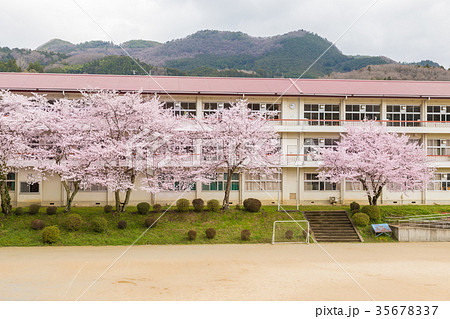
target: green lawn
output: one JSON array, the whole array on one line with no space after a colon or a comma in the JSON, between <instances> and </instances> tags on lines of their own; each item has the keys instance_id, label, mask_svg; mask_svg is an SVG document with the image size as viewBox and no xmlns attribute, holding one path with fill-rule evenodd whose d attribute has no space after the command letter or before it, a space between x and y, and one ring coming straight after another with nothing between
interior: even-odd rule
<instances>
[{"instance_id":1,"label":"green lawn","mask_svg":"<svg viewBox=\"0 0 450 319\"><path fill-rule=\"evenodd\" d=\"M233 209L225 213L221 212L217 213L207 212L200 213L192 212L186 213L168 212L162 216L155 227L148 230L136 244L212 244L271 243L273 222L277 220L292 220L285 212L278 212L276 206L264 206L261 212L254 213ZM26 214L19 216L13 215L6 217L0 214L0 246L42 246L41 230L33 230L30 226L32 219L43 219L47 225L58 225L61 231L61 238L56 245L63 246L77 246L90 245L94 246L109 245L128 245L134 242L146 229L144 222L145 218L150 217L156 218L160 215L153 213L142 215L136 214L136 207L129 207L127 212L117 216L103 213L103 207L76 207L71 211L81 215L84 222L82 228L78 231L66 231L62 225L65 217L60 207L56 215L46 215L45 208L41 208L39 214L33 216ZM450 211L450 206L420 206L380 206L383 215L407 215L435 213L441 211ZM106 233L97 233L91 230L90 223L94 218L100 216L106 218L108 222L108 228ZM299 210L337 210L348 209L348 206L301 206ZM359 229L367 242L387 241L392 239L375 239L370 232L370 227ZM204 232L208 228L214 228L218 235L213 239L207 239ZM240 234L243 229L250 230L251 236L249 241L241 241ZM190 242L187 238L188 230L194 230L198 233L196 240ZM119 220L127 220L128 227L124 230L118 229L117 224ZM288 212L295 219L304 219L301 212ZM295 206L284 206L285 210L295 210Z\"/></svg>"}]
</instances>

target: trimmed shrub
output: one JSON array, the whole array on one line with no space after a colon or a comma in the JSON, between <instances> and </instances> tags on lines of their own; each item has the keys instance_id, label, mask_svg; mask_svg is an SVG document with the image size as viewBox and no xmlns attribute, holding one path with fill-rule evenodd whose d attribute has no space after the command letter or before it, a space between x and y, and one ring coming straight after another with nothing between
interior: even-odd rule
<instances>
[{"instance_id":1,"label":"trimmed shrub","mask_svg":"<svg viewBox=\"0 0 450 319\"><path fill-rule=\"evenodd\" d=\"M213 239L214 238L216 234L216 230L212 228L207 228L209 229L206 229L205 233L207 238L209 239Z\"/></svg>"},{"instance_id":2,"label":"trimmed shrub","mask_svg":"<svg viewBox=\"0 0 450 319\"><path fill-rule=\"evenodd\" d=\"M188 234L188 239L192 241L196 239L196 235L197 235L196 231L192 230L189 230L187 236Z\"/></svg>"},{"instance_id":3,"label":"trimmed shrub","mask_svg":"<svg viewBox=\"0 0 450 319\"><path fill-rule=\"evenodd\" d=\"M31 215L35 215L39 213L40 207L40 205L36 204L31 204L29 207L28 213Z\"/></svg>"},{"instance_id":4,"label":"trimmed shrub","mask_svg":"<svg viewBox=\"0 0 450 319\"><path fill-rule=\"evenodd\" d=\"M36 219L31 222L31 228L35 230L39 230L44 228L45 226L45 221L38 219Z\"/></svg>"},{"instance_id":5,"label":"trimmed shrub","mask_svg":"<svg viewBox=\"0 0 450 319\"><path fill-rule=\"evenodd\" d=\"M108 214L111 213L112 213L113 209L114 208L110 205L106 205L103 207L104 213Z\"/></svg>"},{"instance_id":6,"label":"trimmed shrub","mask_svg":"<svg viewBox=\"0 0 450 319\"><path fill-rule=\"evenodd\" d=\"M291 240L293 237L293 231L291 230L287 230L285 233L285 237L289 240Z\"/></svg>"},{"instance_id":7,"label":"trimmed shrub","mask_svg":"<svg viewBox=\"0 0 450 319\"><path fill-rule=\"evenodd\" d=\"M121 229L126 229L127 227L127 221L123 220L122 220L118 222L118 228Z\"/></svg>"},{"instance_id":8,"label":"trimmed shrub","mask_svg":"<svg viewBox=\"0 0 450 319\"><path fill-rule=\"evenodd\" d=\"M93 220L92 219L91 226L93 231L100 233L106 232L108 223L106 219L102 217L98 217Z\"/></svg>"},{"instance_id":9,"label":"trimmed shrub","mask_svg":"<svg viewBox=\"0 0 450 319\"><path fill-rule=\"evenodd\" d=\"M204 201L202 199L198 198L199 199L194 199L192 202L193 207L196 212L202 212L204 209L204 205L205 207Z\"/></svg>"},{"instance_id":10,"label":"trimmed shrub","mask_svg":"<svg viewBox=\"0 0 450 319\"><path fill-rule=\"evenodd\" d=\"M154 212L159 214L160 213L162 212L162 206L159 204L154 204L153 206L153 210Z\"/></svg>"},{"instance_id":11,"label":"trimmed shrub","mask_svg":"<svg viewBox=\"0 0 450 319\"><path fill-rule=\"evenodd\" d=\"M177 200L176 204L178 212L183 213L183 212L187 212L189 211L189 207L190 203L189 200L182 198L178 200Z\"/></svg>"},{"instance_id":12,"label":"trimmed shrub","mask_svg":"<svg viewBox=\"0 0 450 319\"><path fill-rule=\"evenodd\" d=\"M356 202L352 202L351 204L350 202L350 211L353 213L359 212L360 208L360 204Z\"/></svg>"},{"instance_id":13,"label":"trimmed shrub","mask_svg":"<svg viewBox=\"0 0 450 319\"><path fill-rule=\"evenodd\" d=\"M60 236L60 231L58 227L56 226L48 226L44 228L42 232L42 238L44 243L51 243L49 244L55 243L59 240Z\"/></svg>"},{"instance_id":14,"label":"trimmed shrub","mask_svg":"<svg viewBox=\"0 0 450 319\"><path fill-rule=\"evenodd\" d=\"M149 204L146 202L142 202L138 204L137 205L137 210L139 214L144 215L148 214L150 210L150 204Z\"/></svg>"},{"instance_id":15,"label":"trimmed shrub","mask_svg":"<svg viewBox=\"0 0 450 319\"><path fill-rule=\"evenodd\" d=\"M246 230L241 231L241 239L244 241L248 241L250 238L251 232L249 230L245 229Z\"/></svg>"},{"instance_id":16,"label":"trimmed shrub","mask_svg":"<svg viewBox=\"0 0 450 319\"><path fill-rule=\"evenodd\" d=\"M361 212L366 214L370 217L370 221L374 222L378 222L380 219L380 211L378 207L376 206L364 206L363 208L362 206Z\"/></svg>"},{"instance_id":17,"label":"trimmed shrub","mask_svg":"<svg viewBox=\"0 0 450 319\"><path fill-rule=\"evenodd\" d=\"M218 200L212 199L207 201L207 207L209 211L214 212L218 212L220 208L220 204Z\"/></svg>"},{"instance_id":18,"label":"trimmed shrub","mask_svg":"<svg viewBox=\"0 0 450 319\"><path fill-rule=\"evenodd\" d=\"M80 229L82 225L83 221L82 217L80 215L76 214L71 214L67 216L64 221L64 227L68 230L72 231L76 231Z\"/></svg>"},{"instance_id":19,"label":"trimmed shrub","mask_svg":"<svg viewBox=\"0 0 450 319\"><path fill-rule=\"evenodd\" d=\"M57 210L57 207L55 206L50 206L46 208L46 214L48 215L52 215L56 214Z\"/></svg>"},{"instance_id":20,"label":"trimmed shrub","mask_svg":"<svg viewBox=\"0 0 450 319\"><path fill-rule=\"evenodd\" d=\"M352 218L357 226L364 227L368 225L370 221L370 216L365 213L357 213L353 215Z\"/></svg>"},{"instance_id":21,"label":"trimmed shrub","mask_svg":"<svg viewBox=\"0 0 450 319\"><path fill-rule=\"evenodd\" d=\"M243 204L245 209L250 212L257 212L260 210L261 206L261 202L257 199L251 198L247 198L249 199L244 200Z\"/></svg>"},{"instance_id":22,"label":"trimmed shrub","mask_svg":"<svg viewBox=\"0 0 450 319\"><path fill-rule=\"evenodd\" d=\"M241 207L238 203L235 207L236 210L241 210Z\"/></svg>"},{"instance_id":23,"label":"trimmed shrub","mask_svg":"<svg viewBox=\"0 0 450 319\"><path fill-rule=\"evenodd\" d=\"M23 215L24 212L22 207L18 207L14 210L14 214L18 216Z\"/></svg>"},{"instance_id":24,"label":"trimmed shrub","mask_svg":"<svg viewBox=\"0 0 450 319\"><path fill-rule=\"evenodd\" d=\"M145 227L147 228L151 227L155 227L157 223L156 224L156 219L154 218L149 217L144 220Z\"/></svg>"}]
</instances>

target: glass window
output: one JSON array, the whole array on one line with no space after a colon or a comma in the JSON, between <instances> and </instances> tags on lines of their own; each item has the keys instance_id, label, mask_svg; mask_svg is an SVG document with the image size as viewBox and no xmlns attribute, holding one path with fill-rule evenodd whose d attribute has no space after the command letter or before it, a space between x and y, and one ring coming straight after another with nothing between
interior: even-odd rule
<instances>
[{"instance_id":1,"label":"glass window","mask_svg":"<svg viewBox=\"0 0 450 319\"><path fill-rule=\"evenodd\" d=\"M205 191L222 191L226 189L226 181L228 177L228 173L218 173L210 184L202 184L202 190ZM239 190L239 174L236 173L232 175L231 190L235 191Z\"/></svg>"},{"instance_id":2,"label":"glass window","mask_svg":"<svg viewBox=\"0 0 450 319\"><path fill-rule=\"evenodd\" d=\"M173 111L174 115L179 116L187 115L187 116L191 117L195 117L196 115L196 102L165 102L163 106L164 109L169 109Z\"/></svg>"},{"instance_id":3,"label":"glass window","mask_svg":"<svg viewBox=\"0 0 450 319\"><path fill-rule=\"evenodd\" d=\"M305 173L304 178L305 178L304 183L304 190L307 191L319 191L332 190L332 191L340 189L338 184L329 182L327 181L319 180L318 173Z\"/></svg>"},{"instance_id":4,"label":"glass window","mask_svg":"<svg viewBox=\"0 0 450 319\"><path fill-rule=\"evenodd\" d=\"M281 190L281 174L278 173L271 176L270 175L260 174L253 175L249 174L245 174L245 190L250 191L274 191Z\"/></svg>"},{"instance_id":5,"label":"glass window","mask_svg":"<svg viewBox=\"0 0 450 319\"><path fill-rule=\"evenodd\" d=\"M432 156L445 156L450 155L450 152L448 151L450 143L450 140L433 139L429 139L427 142L427 155Z\"/></svg>"},{"instance_id":6,"label":"glass window","mask_svg":"<svg viewBox=\"0 0 450 319\"><path fill-rule=\"evenodd\" d=\"M99 184L94 184L96 185L91 185L89 186L79 190L81 192L104 192L108 190L107 187ZM69 190L72 191L74 191L75 186L73 181L68 181Z\"/></svg>"},{"instance_id":7,"label":"glass window","mask_svg":"<svg viewBox=\"0 0 450 319\"><path fill-rule=\"evenodd\" d=\"M380 118L380 105L361 105L357 104L359 105L346 105L346 120L359 121L361 121L365 119L370 120L379 120Z\"/></svg>"},{"instance_id":8,"label":"glass window","mask_svg":"<svg viewBox=\"0 0 450 319\"><path fill-rule=\"evenodd\" d=\"M339 126L339 105L325 104L305 104L304 109L304 117L312 121L308 121L308 125L336 126Z\"/></svg>"},{"instance_id":9,"label":"glass window","mask_svg":"<svg viewBox=\"0 0 450 319\"><path fill-rule=\"evenodd\" d=\"M9 191L15 191L16 187L16 174L11 172L7 174L7 178L6 181L7 187Z\"/></svg>"},{"instance_id":10,"label":"glass window","mask_svg":"<svg viewBox=\"0 0 450 319\"><path fill-rule=\"evenodd\" d=\"M346 186L345 190L348 191L363 191L363 187L361 182L357 181L346 181L345 184Z\"/></svg>"},{"instance_id":11,"label":"glass window","mask_svg":"<svg viewBox=\"0 0 450 319\"><path fill-rule=\"evenodd\" d=\"M21 182L20 185L20 192L23 193L39 193L39 183L32 183L30 184L26 182Z\"/></svg>"},{"instance_id":12,"label":"glass window","mask_svg":"<svg viewBox=\"0 0 450 319\"><path fill-rule=\"evenodd\" d=\"M450 121L450 106L427 106L427 121L443 122L447 122Z\"/></svg>"},{"instance_id":13,"label":"glass window","mask_svg":"<svg viewBox=\"0 0 450 319\"><path fill-rule=\"evenodd\" d=\"M250 103L249 102L248 107L252 112L260 112L264 114L267 119L279 119L281 111L280 110L280 104L262 103Z\"/></svg>"},{"instance_id":14,"label":"glass window","mask_svg":"<svg viewBox=\"0 0 450 319\"><path fill-rule=\"evenodd\" d=\"M316 151L320 148L324 147L325 148L336 147L337 142L339 142L339 138L305 138L304 141L304 154L307 155ZM307 156L306 160L312 160L312 156Z\"/></svg>"},{"instance_id":15,"label":"glass window","mask_svg":"<svg viewBox=\"0 0 450 319\"><path fill-rule=\"evenodd\" d=\"M210 115L218 111L219 110L232 108L230 103L212 102L207 102L203 104L203 113L205 117Z\"/></svg>"},{"instance_id":16,"label":"glass window","mask_svg":"<svg viewBox=\"0 0 450 319\"><path fill-rule=\"evenodd\" d=\"M387 105L387 118L388 122L388 126L420 126L420 111L420 106L404 105Z\"/></svg>"},{"instance_id":17,"label":"glass window","mask_svg":"<svg viewBox=\"0 0 450 319\"><path fill-rule=\"evenodd\" d=\"M433 180L428 184L428 190L433 191L445 191L450 190L450 172L445 172L447 173L435 173L434 176Z\"/></svg>"}]
</instances>

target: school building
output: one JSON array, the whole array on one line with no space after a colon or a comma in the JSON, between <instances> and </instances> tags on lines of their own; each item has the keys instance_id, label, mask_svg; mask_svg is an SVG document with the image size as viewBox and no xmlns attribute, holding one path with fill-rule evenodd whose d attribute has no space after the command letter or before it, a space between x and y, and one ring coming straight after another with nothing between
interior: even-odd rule
<instances>
[{"instance_id":1,"label":"school building","mask_svg":"<svg viewBox=\"0 0 450 319\"><path fill-rule=\"evenodd\" d=\"M318 163L307 154L318 147L332 147L347 126L364 125L363 118L375 119L392 131L407 134L413 139L421 142L436 170L433 181L426 190L403 193L393 190L386 189L379 200L380 204L450 204L450 82L386 81L316 79L260 78L223 78L191 77L51 74L23 73L0 73L0 89L27 95L32 93L46 94L47 99L80 98L80 90L103 89L125 92L141 90L143 94L157 94L175 112L199 118L228 106L230 102L245 98L254 112L272 111L271 122L276 128L281 138L282 158L282 173L274 180L262 176L250 178L244 174L233 176L230 202L237 204L250 197L259 198L265 205L278 202L285 205L308 204L328 204L333 201L344 204L354 201L368 203L359 183L344 181L338 185L318 180L317 172ZM27 171L19 171L7 174L13 206L23 206L35 203L62 206L65 199L64 189L56 176L32 185L27 184ZM80 192L75 199L75 205L94 206L114 203L113 193L104 187L98 186ZM219 174L216 182L207 185L198 184L183 196L191 200L195 198L222 200L225 180L224 174ZM142 201L164 203L170 203L180 195L176 192L162 192L153 196L143 191L134 191L131 197L131 205Z\"/></svg>"}]
</instances>

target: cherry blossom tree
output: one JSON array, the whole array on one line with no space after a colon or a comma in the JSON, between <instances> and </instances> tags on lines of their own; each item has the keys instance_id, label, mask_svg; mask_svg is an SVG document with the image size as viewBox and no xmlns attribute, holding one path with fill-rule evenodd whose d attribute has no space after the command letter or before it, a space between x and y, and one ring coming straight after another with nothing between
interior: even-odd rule
<instances>
[{"instance_id":1,"label":"cherry blossom tree","mask_svg":"<svg viewBox=\"0 0 450 319\"><path fill-rule=\"evenodd\" d=\"M320 148L317 155L319 162L319 177L338 183L347 180L360 182L366 194L370 205L376 205L384 187L389 184L401 191L406 191L425 188L432 176L434 169L429 166L425 150L416 142L410 141L408 136L388 131L386 127L382 126L373 121L365 121L361 127L348 127L347 132L341 135L341 140L335 148Z\"/></svg>"},{"instance_id":2,"label":"cherry blossom tree","mask_svg":"<svg viewBox=\"0 0 450 319\"><path fill-rule=\"evenodd\" d=\"M270 112L265 113L261 112L252 112L247 108L248 103L244 100L239 100L235 103L232 103L231 108L221 110L207 117L201 122L202 152L203 165L217 171L223 170L227 173L227 177L224 197L223 202L223 208L228 210L232 178L234 173L266 174L270 176L279 172L280 153L279 146L279 136L276 130L266 118Z\"/></svg>"},{"instance_id":3,"label":"cherry blossom tree","mask_svg":"<svg viewBox=\"0 0 450 319\"><path fill-rule=\"evenodd\" d=\"M178 177L171 176L172 181L178 179L184 180L175 159L167 160L167 151L183 140L183 132L178 130L180 122L169 110L163 109L163 105L155 95L152 99L144 98L140 92L121 94L115 92L101 91L99 92L84 93L82 98L84 125L82 136L90 146L79 155L86 159L92 159L88 174L92 183L105 185L115 193L116 212L124 212L129 202L131 193L135 186L137 176L143 175L144 189L150 192L156 192L162 188L161 175L179 173ZM125 197L121 200L121 193L125 193ZM178 169L172 171L170 167Z\"/></svg>"},{"instance_id":4,"label":"cherry blossom tree","mask_svg":"<svg viewBox=\"0 0 450 319\"><path fill-rule=\"evenodd\" d=\"M85 138L83 111L83 105L77 100L60 99L50 103L43 96L35 115L35 121L36 125L39 129L39 140L40 144L39 161L33 168L45 179L48 176L55 175L59 176L66 195L66 202L64 212L70 212L75 197L80 189L84 189L92 186L92 180L89 175L92 171L91 166L95 160L92 156L84 156L90 146L89 140Z\"/></svg>"},{"instance_id":5,"label":"cherry blossom tree","mask_svg":"<svg viewBox=\"0 0 450 319\"><path fill-rule=\"evenodd\" d=\"M37 151L33 149L32 144L33 140L36 136L34 117L35 111L39 103L36 102L37 97L29 97L14 94L8 91L0 91L0 184L1 204L2 212L6 215L10 214L12 209L6 180L8 172L14 172L21 168L29 166L35 156Z\"/></svg>"}]
</instances>

